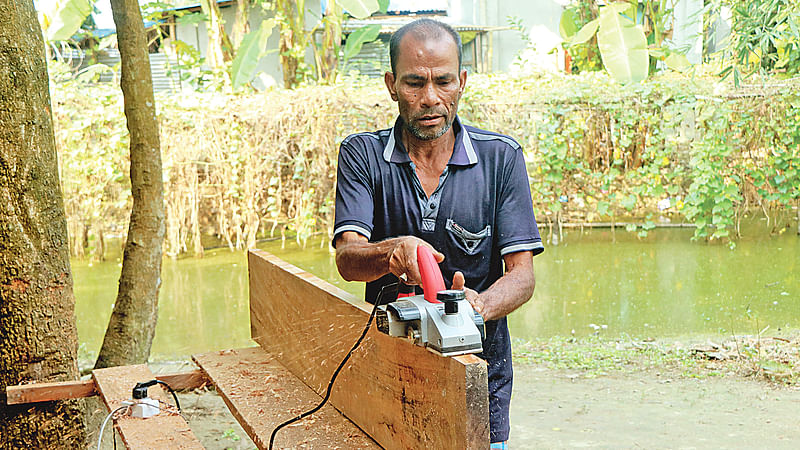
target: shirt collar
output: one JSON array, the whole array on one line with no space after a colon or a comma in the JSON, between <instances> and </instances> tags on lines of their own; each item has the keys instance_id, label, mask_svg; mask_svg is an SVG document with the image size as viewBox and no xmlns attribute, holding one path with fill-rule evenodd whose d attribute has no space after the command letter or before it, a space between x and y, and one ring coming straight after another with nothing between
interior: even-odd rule
<instances>
[{"instance_id":1,"label":"shirt collar","mask_svg":"<svg viewBox=\"0 0 800 450\"><path fill-rule=\"evenodd\" d=\"M455 133L455 143L452 155L447 165L462 166L472 165L477 163L477 156L474 147L467 131L462 125L458 116L456 116L452 126ZM389 138L383 152L383 157L386 162L397 163L407 163L411 161L407 151L403 145L400 138L402 131L401 127L403 126L402 119L398 117L393 128L389 134Z\"/></svg>"}]
</instances>

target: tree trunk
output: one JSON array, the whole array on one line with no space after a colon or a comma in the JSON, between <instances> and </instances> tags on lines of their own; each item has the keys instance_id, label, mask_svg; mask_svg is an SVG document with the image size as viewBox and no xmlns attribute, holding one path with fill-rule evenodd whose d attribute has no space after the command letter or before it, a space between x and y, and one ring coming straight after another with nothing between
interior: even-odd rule
<instances>
[{"instance_id":1,"label":"tree trunk","mask_svg":"<svg viewBox=\"0 0 800 450\"><path fill-rule=\"evenodd\" d=\"M328 9L325 13L324 28L323 30L319 61L316 63L319 65L320 81L324 81L330 84L335 83L338 71L339 55L341 45L343 13L341 6L335 1L328 2Z\"/></svg>"},{"instance_id":2,"label":"tree trunk","mask_svg":"<svg viewBox=\"0 0 800 450\"><path fill-rule=\"evenodd\" d=\"M31 381L65 381L78 379L77 354L77 334L75 322L73 285L69 257L67 225L59 179L43 39L32 0L0 0L0 90L0 406L0 448L76 448L85 446L85 431L81 407L76 400L6 407L5 387Z\"/></svg>"},{"instance_id":3,"label":"tree trunk","mask_svg":"<svg viewBox=\"0 0 800 450\"><path fill-rule=\"evenodd\" d=\"M289 89L295 87L300 81L298 71L301 62L300 58L304 56L306 46L305 35L304 0L276 0L274 6L280 29L279 50L285 88Z\"/></svg>"},{"instance_id":4,"label":"tree trunk","mask_svg":"<svg viewBox=\"0 0 800 450\"><path fill-rule=\"evenodd\" d=\"M234 49L238 49L240 46L244 36L250 31L249 24L249 12L251 5L251 0L237 0L237 7L235 19L231 35L232 44Z\"/></svg>"},{"instance_id":5,"label":"tree trunk","mask_svg":"<svg viewBox=\"0 0 800 450\"><path fill-rule=\"evenodd\" d=\"M229 38L224 28L224 24L219 7L216 1L212 0L201 0L200 4L203 11L208 17L207 32L209 41L208 44L206 58L208 64L213 68L225 68L225 64L233 60L233 49Z\"/></svg>"},{"instance_id":6,"label":"tree trunk","mask_svg":"<svg viewBox=\"0 0 800 450\"><path fill-rule=\"evenodd\" d=\"M165 232L161 157L159 135L146 37L141 14L137 0L111 0L113 17L116 25L122 66L121 85L124 96L124 108L130 139L130 169L133 203L117 297L95 368L144 363L148 360L156 325L163 242Z\"/></svg>"}]
</instances>

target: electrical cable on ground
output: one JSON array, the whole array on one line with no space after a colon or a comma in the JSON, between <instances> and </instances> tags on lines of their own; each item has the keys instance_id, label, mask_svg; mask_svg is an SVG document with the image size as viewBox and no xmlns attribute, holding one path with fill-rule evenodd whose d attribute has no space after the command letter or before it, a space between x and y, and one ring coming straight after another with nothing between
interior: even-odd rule
<instances>
[{"instance_id":1,"label":"electrical cable on ground","mask_svg":"<svg viewBox=\"0 0 800 450\"><path fill-rule=\"evenodd\" d=\"M106 417L101 427L98 438L97 446L97 450L100 450L101 443L105 427L106 427L107 423L112 416L119 411L125 409L129 408L130 405L123 405L110 412Z\"/></svg>"},{"instance_id":2,"label":"electrical cable on ground","mask_svg":"<svg viewBox=\"0 0 800 450\"><path fill-rule=\"evenodd\" d=\"M360 336L351 349L343 359L333 374L328 384L326 394L322 401L315 407L293 418L282 423L275 428L271 434L269 444L269 450L273 449L274 440L278 431L282 428L313 414L323 407L328 400L331 394L333 385L339 373L346 363L354 351L358 348L365 337L376 314L378 306L381 304L382 297L385 289L394 287L399 283L393 283L382 287L378 294L366 325L363 330Z\"/></svg>"},{"instance_id":3,"label":"electrical cable on ground","mask_svg":"<svg viewBox=\"0 0 800 450\"><path fill-rule=\"evenodd\" d=\"M182 412L178 398L175 391L174 390L169 384L163 381L156 379L155 381L160 384L164 385L172 395L174 400L175 400L176 406L180 414Z\"/></svg>"}]
</instances>

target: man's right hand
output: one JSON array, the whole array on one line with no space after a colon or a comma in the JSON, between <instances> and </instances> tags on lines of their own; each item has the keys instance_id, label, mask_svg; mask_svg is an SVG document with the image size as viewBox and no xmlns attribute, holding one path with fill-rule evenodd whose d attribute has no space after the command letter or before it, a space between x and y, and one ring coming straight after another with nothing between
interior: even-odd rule
<instances>
[{"instance_id":1,"label":"man's right hand","mask_svg":"<svg viewBox=\"0 0 800 450\"><path fill-rule=\"evenodd\" d=\"M437 262L444 261L444 255L435 250L426 242L416 237L408 236L393 238L371 244L364 236L352 231L346 231L336 239L336 263L340 274L347 281L374 281L390 272L408 284L421 284L421 277L417 261L417 246L422 245L431 248L433 255Z\"/></svg>"},{"instance_id":2,"label":"man's right hand","mask_svg":"<svg viewBox=\"0 0 800 450\"><path fill-rule=\"evenodd\" d=\"M390 253L388 266L389 272L401 279L405 284L412 285L421 285L422 281L417 258L417 250L418 246L422 245L430 248L437 263L441 263L444 259L444 255L436 250L429 244L423 240L412 236L404 236L392 239L395 244Z\"/></svg>"}]
</instances>

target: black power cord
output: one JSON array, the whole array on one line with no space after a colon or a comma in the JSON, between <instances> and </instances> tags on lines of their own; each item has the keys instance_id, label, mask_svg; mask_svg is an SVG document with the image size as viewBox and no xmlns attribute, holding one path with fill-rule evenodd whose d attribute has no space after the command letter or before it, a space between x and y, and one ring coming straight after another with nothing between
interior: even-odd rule
<instances>
[{"instance_id":1,"label":"black power cord","mask_svg":"<svg viewBox=\"0 0 800 450\"><path fill-rule=\"evenodd\" d=\"M388 285L384 285L380 290L366 325L363 330L360 336L351 349L343 359L333 374L328 384L326 394L322 401L315 407L297 416L278 425L273 431L270 438L269 446L269 450L273 449L274 440L278 431L283 428L293 423L313 414L322 408L329 399L332 391L333 385L339 373L355 350L359 347L365 337L376 314L378 306L381 304L382 297L385 289L394 287L399 283L393 283Z\"/></svg>"},{"instance_id":2,"label":"black power cord","mask_svg":"<svg viewBox=\"0 0 800 450\"><path fill-rule=\"evenodd\" d=\"M141 382L137 383L133 389L132 397L135 399L140 399L148 397L147 388L158 384L165 386L172 395L179 413L182 413L178 398L173 388L167 383L158 379L154 379L146 382Z\"/></svg>"}]
</instances>

